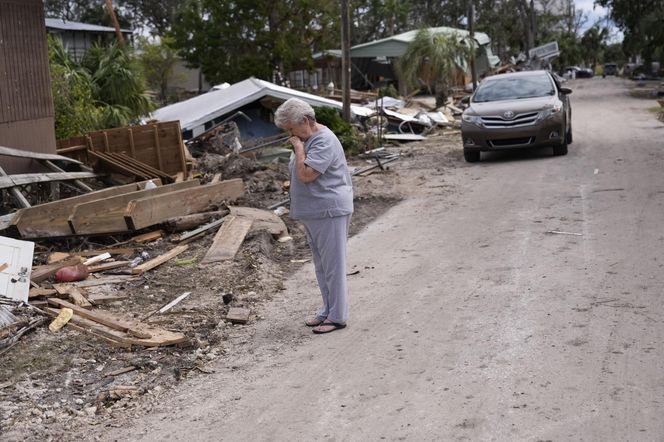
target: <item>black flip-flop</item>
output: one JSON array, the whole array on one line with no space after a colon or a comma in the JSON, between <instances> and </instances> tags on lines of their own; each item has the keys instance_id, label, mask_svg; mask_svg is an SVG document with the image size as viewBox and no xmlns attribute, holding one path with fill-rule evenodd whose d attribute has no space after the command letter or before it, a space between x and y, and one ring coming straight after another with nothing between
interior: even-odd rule
<instances>
[{"instance_id":1,"label":"black flip-flop","mask_svg":"<svg viewBox=\"0 0 664 442\"><path fill-rule=\"evenodd\" d=\"M325 320L325 318L321 318L320 317L320 322L314 324L309 322L311 320L308 320L304 322L306 326L311 327L316 327L320 325L322 325ZM314 320L318 320L319 318L314 318Z\"/></svg>"},{"instance_id":2,"label":"black flip-flop","mask_svg":"<svg viewBox=\"0 0 664 442\"><path fill-rule=\"evenodd\" d=\"M318 330L314 328L312 333L319 334L329 333L336 330L345 328L347 326L346 324L331 322L324 322L320 324L316 327L324 326L328 327L330 326L334 327L326 330Z\"/></svg>"}]
</instances>

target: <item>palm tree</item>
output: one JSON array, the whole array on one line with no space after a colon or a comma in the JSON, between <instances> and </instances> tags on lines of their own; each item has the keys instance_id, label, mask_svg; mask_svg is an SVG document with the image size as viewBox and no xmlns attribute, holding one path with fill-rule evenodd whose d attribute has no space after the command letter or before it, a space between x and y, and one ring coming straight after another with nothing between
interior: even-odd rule
<instances>
[{"instance_id":1,"label":"palm tree","mask_svg":"<svg viewBox=\"0 0 664 442\"><path fill-rule=\"evenodd\" d=\"M398 62L397 68L400 80L405 82L410 87L415 87L421 82L427 85L433 83L436 97L436 103L438 107L444 105L449 94L450 77L459 71L461 66L466 65L468 57L473 55L473 45L461 37L461 33L444 34L438 33L434 34L427 29L421 29Z\"/></svg>"},{"instance_id":2,"label":"palm tree","mask_svg":"<svg viewBox=\"0 0 664 442\"><path fill-rule=\"evenodd\" d=\"M125 126L146 115L155 108L155 103L146 93L146 86L139 60L133 54L133 50L125 45L114 44L109 47L96 46L89 49L82 60L82 65L89 73L91 77L94 98L102 109L103 123L106 128Z\"/></svg>"},{"instance_id":3,"label":"palm tree","mask_svg":"<svg viewBox=\"0 0 664 442\"><path fill-rule=\"evenodd\" d=\"M593 26L586 31L581 39L581 43L591 61L591 67L594 71L600 53L605 46L605 43L608 36L608 28L603 28L600 30L598 26Z\"/></svg>"}]
</instances>

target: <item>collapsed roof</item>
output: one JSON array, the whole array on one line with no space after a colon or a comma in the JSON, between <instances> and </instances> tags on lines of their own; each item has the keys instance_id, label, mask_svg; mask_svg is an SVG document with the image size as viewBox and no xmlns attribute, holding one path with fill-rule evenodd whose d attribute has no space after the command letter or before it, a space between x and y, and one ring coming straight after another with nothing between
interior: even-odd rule
<instances>
[{"instance_id":1,"label":"collapsed roof","mask_svg":"<svg viewBox=\"0 0 664 442\"><path fill-rule=\"evenodd\" d=\"M183 133L190 131L191 136L186 138L194 138L206 131L206 124L235 111L246 105L267 97L285 101L290 98L298 98L313 106L332 107L340 110L344 106L341 102L302 92L252 77L232 85L224 89L214 90L187 100L166 106L152 112L150 118L163 121L179 120ZM351 106L351 111L354 115L363 117L370 116L373 111L359 106Z\"/></svg>"}]
</instances>

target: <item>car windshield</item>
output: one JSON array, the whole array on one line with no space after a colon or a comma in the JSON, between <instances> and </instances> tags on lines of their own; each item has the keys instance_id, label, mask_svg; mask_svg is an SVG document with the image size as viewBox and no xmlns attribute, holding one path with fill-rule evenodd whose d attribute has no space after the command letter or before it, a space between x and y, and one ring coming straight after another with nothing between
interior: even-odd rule
<instances>
[{"instance_id":1,"label":"car windshield","mask_svg":"<svg viewBox=\"0 0 664 442\"><path fill-rule=\"evenodd\" d=\"M472 102L484 102L510 100L549 96L556 94L555 93L554 85L547 75L539 75L505 78L499 78L493 77L490 81L486 81L480 84L473 98Z\"/></svg>"}]
</instances>

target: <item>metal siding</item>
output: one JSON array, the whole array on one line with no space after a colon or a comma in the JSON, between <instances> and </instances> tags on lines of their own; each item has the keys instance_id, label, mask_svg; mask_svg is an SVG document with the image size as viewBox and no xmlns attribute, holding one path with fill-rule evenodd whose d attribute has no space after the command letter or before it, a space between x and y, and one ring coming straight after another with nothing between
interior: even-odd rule
<instances>
[{"instance_id":1,"label":"metal siding","mask_svg":"<svg viewBox=\"0 0 664 442\"><path fill-rule=\"evenodd\" d=\"M7 123L0 123L0 145L30 151L44 153L56 153L56 142L54 134L54 117L48 117L47 118ZM0 156L0 166L8 173L19 173L36 172L41 171L36 161Z\"/></svg>"},{"instance_id":2,"label":"metal siding","mask_svg":"<svg viewBox=\"0 0 664 442\"><path fill-rule=\"evenodd\" d=\"M44 21L43 4L41 0L0 0L0 123L37 119L54 116L51 96L45 26Z\"/></svg>"},{"instance_id":3,"label":"metal siding","mask_svg":"<svg viewBox=\"0 0 664 442\"><path fill-rule=\"evenodd\" d=\"M54 113L50 85L46 32L44 23L43 0L0 0L0 145L37 152L55 153ZM36 171L37 162L0 156L0 165L9 173Z\"/></svg>"}]
</instances>

